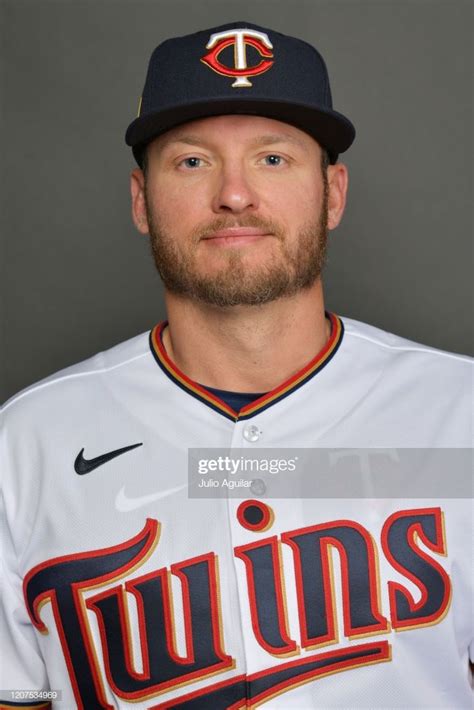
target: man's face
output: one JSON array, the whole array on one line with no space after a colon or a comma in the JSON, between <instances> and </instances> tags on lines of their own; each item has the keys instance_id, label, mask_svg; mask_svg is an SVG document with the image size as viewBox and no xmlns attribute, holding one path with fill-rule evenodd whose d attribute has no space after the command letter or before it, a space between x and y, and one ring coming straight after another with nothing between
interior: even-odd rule
<instances>
[{"instance_id":1,"label":"man's face","mask_svg":"<svg viewBox=\"0 0 474 710\"><path fill-rule=\"evenodd\" d=\"M326 172L321 169L321 148L309 135L292 126L272 119L234 115L209 118L191 122L170 131L156 139L148 148L148 166L144 190L144 215L139 222L143 232L149 232L156 265L168 291L220 307L263 304L285 296L290 296L312 285L320 275L326 249L328 210L328 186Z\"/></svg>"}]
</instances>

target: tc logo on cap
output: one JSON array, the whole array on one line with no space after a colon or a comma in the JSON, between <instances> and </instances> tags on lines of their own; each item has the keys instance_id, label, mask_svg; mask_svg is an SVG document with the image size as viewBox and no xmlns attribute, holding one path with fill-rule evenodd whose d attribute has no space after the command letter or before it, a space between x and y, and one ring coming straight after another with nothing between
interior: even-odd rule
<instances>
[{"instance_id":1,"label":"tc logo on cap","mask_svg":"<svg viewBox=\"0 0 474 710\"><path fill-rule=\"evenodd\" d=\"M252 83L248 80L248 76L254 76L264 73L275 63L263 58L256 66L251 67L247 66L246 45L254 47L262 57L267 58L273 58L271 51L273 47L267 34L252 29L236 29L212 34L205 48L210 50L201 60L205 64L218 73L226 76L237 77L231 87L251 87ZM218 58L220 53L227 47L234 45L234 67L228 67L221 63Z\"/></svg>"}]
</instances>

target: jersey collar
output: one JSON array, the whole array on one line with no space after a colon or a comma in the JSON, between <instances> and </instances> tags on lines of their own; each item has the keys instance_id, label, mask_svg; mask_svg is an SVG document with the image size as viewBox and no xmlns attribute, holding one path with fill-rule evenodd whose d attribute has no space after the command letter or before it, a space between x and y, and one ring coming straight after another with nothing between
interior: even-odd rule
<instances>
[{"instance_id":1,"label":"jersey collar","mask_svg":"<svg viewBox=\"0 0 474 710\"><path fill-rule=\"evenodd\" d=\"M172 361L166 352L162 342L161 335L168 322L164 321L154 327L150 334L150 349L155 359L162 370L175 384L188 393L227 418L235 422L251 418L289 395L317 374L332 358L341 344L344 331L343 323L337 315L330 313L325 313L331 324L331 335L323 348L309 363L293 376L258 399L245 406L238 412L234 410L218 397L186 376Z\"/></svg>"}]
</instances>

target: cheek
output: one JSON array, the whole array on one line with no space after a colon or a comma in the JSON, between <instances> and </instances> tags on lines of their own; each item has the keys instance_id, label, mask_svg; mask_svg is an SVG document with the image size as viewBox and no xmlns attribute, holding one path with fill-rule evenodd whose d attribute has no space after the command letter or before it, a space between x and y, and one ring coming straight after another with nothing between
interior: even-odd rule
<instances>
[{"instance_id":1,"label":"cheek","mask_svg":"<svg viewBox=\"0 0 474 710\"><path fill-rule=\"evenodd\" d=\"M186 231L186 226L193 218L193 210L195 201L184 196L182 191L169 189L169 186L166 190L154 189L152 193L148 195L148 205L154 221L161 228L168 233L175 234L178 232Z\"/></svg>"},{"instance_id":2,"label":"cheek","mask_svg":"<svg viewBox=\"0 0 474 710\"><path fill-rule=\"evenodd\" d=\"M272 198L272 203L268 210L269 214L277 221L281 222L290 233L296 233L302 228L319 220L322 206L322 195L312 190L302 188L301 190L287 190L275 193Z\"/></svg>"},{"instance_id":3,"label":"cheek","mask_svg":"<svg viewBox=\"0 0 474 710\"><path fill-rule=\"evenodd\" d=\"M314 214L319 208L322 203L323 197L323 187L321 179L318 180L316 175L311 177L306 175L301 176L295 175L292 179L279 182L275 180L272 184L266 185L264 192L265 196L262 201L262 204L266 204L274 210L276 214L279 213L284 217L286 215L293 220L299 216L304 219L304 215Z\"/></svg>"},{"instance_id":4,"label":"cheek","mask_svg":"<svg viewBox=\"0 0 474 710\"><path fill-rule=\"evenodd\" d=\"M158 183L153 187L153 193L154 197L153 202L156 210L163 215L163 219L167 218L174 219L178 218L183 221L189 221L194 219L203 209L207 200L207 196L205 191L202 186L195 184L183 184L181 181L176 183L172 180L165 180L162 184Z\"/></svg>"}]
</instances>

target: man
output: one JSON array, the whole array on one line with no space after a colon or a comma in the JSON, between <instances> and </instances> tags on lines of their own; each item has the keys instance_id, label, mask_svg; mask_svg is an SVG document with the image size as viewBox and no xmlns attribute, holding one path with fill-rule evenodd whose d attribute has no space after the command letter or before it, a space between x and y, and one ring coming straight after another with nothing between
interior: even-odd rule
<instances>
[{"instance_id":1,"label":"man","mask_svg":"<svg viewBox=\"0 0 474 710\"><path fill-rule=\"evenodd\" d=\"M4 707L55 704L69 708L174 708L470 707L469 652L473 653L470 506L458 496L440 500L432 486L415 493L411 478L436 473L436 451L465 450L471 443L469 359L424 347L325 311L321 278L327 235L342 220L347 188L347 168L336 160L355 138L352 124L333 109L325 64L316 50L302 41L247 23L233 23L162 43L152 55L138 117L126 134L139 166L131 175L132 213L139 232L150 235L155 262L165 284L167 323L28 389L6 404L4 416L4 462L5 567L2 640L5 649L2 685ZM371 451L402 458L405 450L414 452L394 494L371 495L350 488L359 466ZM325 495L319 487L337 478L336 460L348 454L358 460L345 471L342 494ZM246 455L261 467L240 479L241 498L230 495L237 470L246 471ZM263 475L266 451L288 450L287 460L271 458L273 478ZM194 449L209 449L193 479ZM365 469L368 486L378 484L383 470ZM296 450L309 454L310 467L300 473ZM202 478L217 470L232 473L220 478Z\"/></svg>"}]
</instances>

